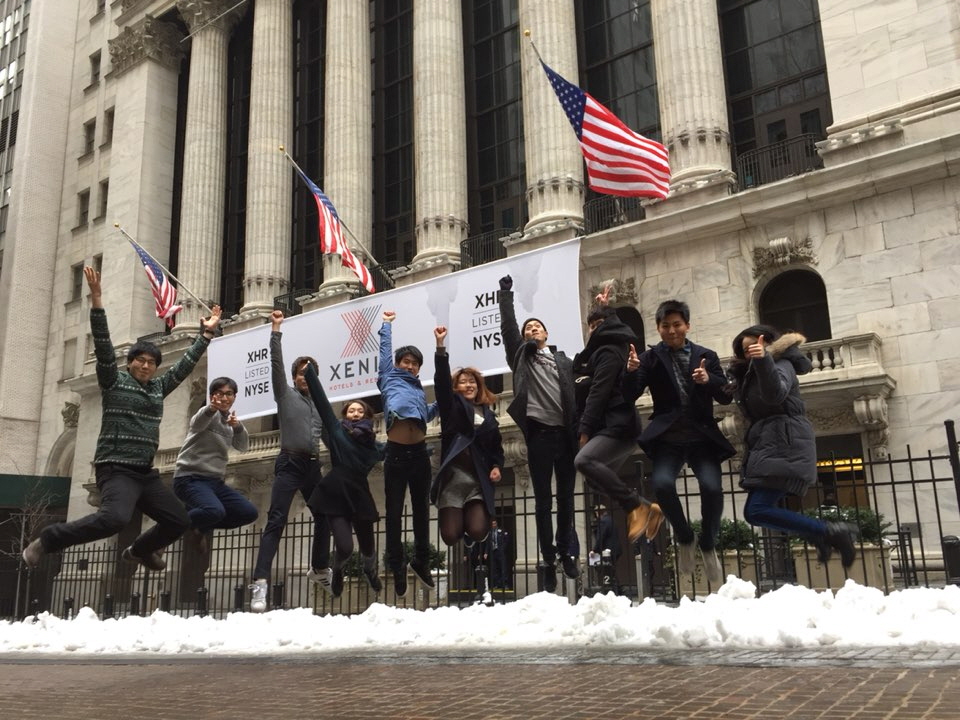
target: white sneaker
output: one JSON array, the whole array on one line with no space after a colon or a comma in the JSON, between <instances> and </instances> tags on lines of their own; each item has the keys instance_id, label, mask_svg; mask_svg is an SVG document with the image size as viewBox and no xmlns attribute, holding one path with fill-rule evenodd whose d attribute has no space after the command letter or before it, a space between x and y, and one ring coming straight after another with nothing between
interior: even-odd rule
<instances>
[{"instance_id":1,"label":"white sneaker","mask_svg":"<svg viewBox=\"0 0 960 720\"><path fill-rule=\"evenodd\" d=\"M261 579L256 581L249 587L252 591L250 606L251 611L257 613L265 612L267 605L267 596L268 586L266 580Z\"/></svg>"},{"instance_id":2,"label":"white sneaker","mask_svg":"<svg viewBox=\"0 0 960 720\"><path fill-rule=\"evenodd\" d=\"M311 568L306 575L307 580L316 585L322 590L329 594L332 594L331 584L332 572L330 568L317 569Z\"/></svg>"},{"instance_id":3,"label":"white sneaker","mask_svg":"<svg viewBox=\"0 0 960 720\"><path fill-rule=\"evenodd\" d=\"M722 566L715 550L703 550L701 547L700 551L703 562L704 572L707 580L710 585L716 588L723 584L724 578Z\"/></svg>"},{"instance_id":4,"label":"white sneaker","mask_svg":"<svg viewBox=\"0 0 960 720\"><path fill-rule=\"evenodd\" d=\"M695 571L696 561L696 538L689 543L685 544L677 543L675 547L677 552L677 568L680 575L693 575Z\"/></svg>"}]
</instances>

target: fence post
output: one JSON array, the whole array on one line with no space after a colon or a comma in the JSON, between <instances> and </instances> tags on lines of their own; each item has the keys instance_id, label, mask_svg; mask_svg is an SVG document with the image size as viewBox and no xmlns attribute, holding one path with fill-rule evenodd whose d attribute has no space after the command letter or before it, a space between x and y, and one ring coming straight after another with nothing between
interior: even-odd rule
<instances>
[{"instance_id":1,"label":"fence post","mask_svg":"<svg viewBox=\"0 0 960 720\"><path fill-rule=\"evenodd\" d=\"M141 596L139 592L132 592L130 600L130 615L140 616L140 604Z\"/></svg>"},{"instance_id":2,"label":"fence post","mask_svg":"<svg viewBox=\"0 0 960 720\"><path fill-rule=\"evenodd\" d=\"M206 587L200 587L197 591L197 615L203 617L207 615L207 605L208 591Z\"/></svg>"},{"instance_id":3,"label":"fence post","mask_svg":"<svg viewBox=\"0 0 960 720\"><path fill-rule=\"evenodd\" d=\"M114 598L111 593L107 593L104 598L103 609L103 619L114 618Z\"/></svg>"},{"instance_id":4,"label":"fence post","mask_svg":"<svg viewBox=\"0 0 960 720\"><path fill-rule=\"evenodd\" d=\"M39 598L35 598L30 601L30 613L34 618L35 623L37 621L37 617L39 613Z\"/></svg>"},{"instance_id":5,"label":"fence post","mask_svg":"<svg viewBox=\"0 0 960 720\"><path fill-rule=\"evenodd\" d=\"M284 598L284 582L278 582L273 585L273 600L271 609L279 609L283 608Z\"/></svg>"},{"instance_id":6,"label":"fence post","mask_svg":"<svg viewBox=\"0 0 960 720\"><path fill-rule=\"evenodd\" d=\"M63 601L63 615L64 619L71 619L72 617L74 605L74 597L66 597Z\"/></svg>"},{"instance_id":7,"label":"fence post","mask_svg":"<svg viewBox=\"0 0 960 720\"><path fill-rule=\"evenodd\" d=\"M160 594L160 606L159 608L161 611L169 613L171 608L171 602L172 592L168 589L164 589Z\"/></svg>"},{"instance_id":8,"label":"fence post","mask_svg":"<svg viewBox=\"0 0 960 720\"><path fill-rule=\"evenodd\" d=\"M952 419L944 421L947 437L948 451L953 478L958 501L960 503L960 452L958 452L958 445L954 421Z\"/></svg>"},{"instance_id":9,"label":"fence post","mask_svg":"<svg viewBox=\"0 0 960 720\"><path fill-rule=\"evenodd\" d=\"M234 610L237 612L242 612L244 607L244 602L245 596L244 589L245 591L244 585L238 583L234 588Z\"/></svg>"}]
</instances>

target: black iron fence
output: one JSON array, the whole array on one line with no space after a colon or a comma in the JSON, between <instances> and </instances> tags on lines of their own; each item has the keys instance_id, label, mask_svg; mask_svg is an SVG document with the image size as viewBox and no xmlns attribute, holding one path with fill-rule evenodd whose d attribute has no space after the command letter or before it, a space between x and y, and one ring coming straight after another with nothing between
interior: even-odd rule
<instances>
[{"instance_id":1,"label":"black iron fence","mask_svg":"<svg viewBox=\"0 0 960 720\"><path fill-rule=\"evenodd\" d=\"M501 240L509 235L513 230L498 229L470 237L462 241L460 245L461 255L461 267L465 269L507 257L507 252Z\"/></svg>"},{"instance_id":2,"label":"black iron fence","mask_svg":"<svg viewBox=\"0 0 960 720\"><path fill-rule=\"evenodd\" d=\"M823 161L816 149L817 135L811 134L805 134L742 153L737 158L737 172L740 189L747 189L809 172L823 167Z\"/></svg>"},{"instance_id":3,"label":"black iron fence","mask_svg":"<svg viewBox=\"0 0 960 720\"><path fill-rule=\"evenodd\" d=\"M631 197L603 196L588 201L583 206L585 233L589 234L633 222L645 219L645 210L641 204L642 198Z\"/></svg>"},{"instance_id":4,"label":"black iron fence","mask_svg":"<svg viewBox=\"0 0 960 720\"><path fill-rule=\"evenodd\" d=\"M725 509L718 549L725 572L753 582L762 593L793 582L820 589L842 587L847 578L888 591L915 586L935 587L960 581L960 527L957 445L954 436L945 454L913 454L909 447L902 457L833 457L820 461L820 482L803 499L792 499L789 507L830 519L844 519L856 524L861 532L855 564L845 571L836 559L824 565L817 561L816 550L797 539L752 528L741 520L746 493L739 488L737 468L729 464L724 471ZM166 550L167 570L153 573L121 561L118 545L110 541L79 546L45 557L39 569L3 578L3 583L20 582L22 603L0 608L2 617L20 617L46 610L66 616L87 605L104 618L149 613L157 609L180 615L223 615L248 608L250 575L259 544L260 530L250 527L214 533L210 556L203 556L179 540ZM363 580L349 573L342 596L337 600L312 585L306 577L313 523L306 515L288 523L274 563L269 595L271 608L311 607L317 613L349 614L361 612L376 601L414 608L473 604L487 591L492 602L509 602L544 588L538 560L533 497L517 487L499 500L498 519L507 536L504 556L506 576L493 588L491 550L484 561L461 544L446 549L438 535L433 536L436 590L429 593L412 589L402 599L394 596L392 575L385 571L383 522L377 528L377 556L384 588L378 599ZM668 526L651 542L627 543L623 512L612 509L623 552L611 567L588 565L596 520L593 508L605 499L589 491L575 495L577 542L573 551L583 570L580 580L569 581L558 571L559 591L572 598L609 589L636 598L651 596L667 602L716 590L708 586L699 567L693 576L677 577ZM677 486L688 517L695 521L700 516L697 480L685 468ZM648 496L645 460L638 458L632 480ZM405 516L405 539L411 540L409 516Z\"/></svg>"}]
</instances>

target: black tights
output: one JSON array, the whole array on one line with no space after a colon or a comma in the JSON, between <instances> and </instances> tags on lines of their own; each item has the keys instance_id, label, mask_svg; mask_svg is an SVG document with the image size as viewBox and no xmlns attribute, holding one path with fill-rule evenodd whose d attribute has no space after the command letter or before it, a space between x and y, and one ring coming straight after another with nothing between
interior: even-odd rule
<instances>
[{"instance_id":1,"label":"black tights","mask_svg":"<svg viewBox=\"0 0 960 720\"><path fill-rule=\"evenodd\" d=\"M366 558L372 558L375 550L373 523L369 521L357 520L352 524L348 518L341 516L330 516L329 523L334 542L335 552L334 564L339 566L344 564L353 552L353 532L357 533L357 542L361 555Z\"/></svg>"},{"instance_id":2,"label":"black tights","mask_svg":"<svg viewBox=\"0 0 960 720\"><path fill-rule=\"evenodd\" d=\"M454 507L442 508L438 511L441 538L448 545L453 545L462 538L465 533L473 540L478 542L484 540L489 532L491 517L487 511L484 500L474 500L466 504L462 509Z\"/></svg>"}]
</instances>

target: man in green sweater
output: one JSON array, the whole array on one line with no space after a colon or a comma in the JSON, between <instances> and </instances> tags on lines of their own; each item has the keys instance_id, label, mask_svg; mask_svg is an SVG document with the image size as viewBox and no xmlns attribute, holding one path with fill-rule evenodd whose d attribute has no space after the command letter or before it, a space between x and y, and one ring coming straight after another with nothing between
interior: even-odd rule
<instances>
[{"instance_id":1,"label":"man in green sweater","mask_svg":"<svg viewBox=\"0 0 960 720\"><path fill-rule=\"evenodd\" d=\"M74 521L48 526L22 553L27 566L37 567L43 555L118 534L130 521L136 508L157 522L123 551L123 558L152 570L164 570L165 564L160 551L179 537L190 525L186 511L171 489L165 486L153 464L158 445L164 398L186 379L202 356L219 325L221 310L215 304L211 317L202 321L202 331L181 359L162 375L156 376L162 358L159 349L153 343L138 341L127 351L127 370L119 370L102 303L100 276L93 268L85 267L84 274L90 291L91 303L90 319L96 359L96 372L102 396L102 420L94 459L96 483L102 499L97 512Z\"/></svg>"}]
</instances>

